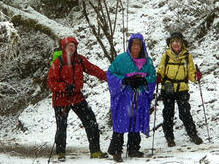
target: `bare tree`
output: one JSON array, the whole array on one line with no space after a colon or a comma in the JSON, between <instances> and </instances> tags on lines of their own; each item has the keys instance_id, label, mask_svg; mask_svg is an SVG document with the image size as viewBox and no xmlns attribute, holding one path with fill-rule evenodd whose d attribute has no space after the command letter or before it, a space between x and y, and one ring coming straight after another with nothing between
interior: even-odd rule
<instances>
[{"instance_id":1,"label":"bare tree","mask_svg":"<svg viewBox=\"0 0 219 164\"><path fill-rule=\"evenodd\" d=\"M85 2L85 0L83 0L82 3L83 11L82 11L89 26L92 32L96 38L102 49L104 53L104 56L111 62L114 60L117 54L117 53L114 46L115 45L114 38L115 31L116 29L117 17L119 5L122 2L119 0L117 0L116 3L115 13L114 20L112 20L111 15L109 11L109 7L107 4L106 0L98 0L95 5L94 2L90 1L90 0ZM93 24L90 19L89 14L87 11L87 5L91 5L89 6L95 11L97 18L97 25ZM105 45L102 38L103 34L107 41L110 47L110 51L108 53L107 49L106 44ZM100 31L101 29L102 33Z\"/></svg>"}]
</instances>

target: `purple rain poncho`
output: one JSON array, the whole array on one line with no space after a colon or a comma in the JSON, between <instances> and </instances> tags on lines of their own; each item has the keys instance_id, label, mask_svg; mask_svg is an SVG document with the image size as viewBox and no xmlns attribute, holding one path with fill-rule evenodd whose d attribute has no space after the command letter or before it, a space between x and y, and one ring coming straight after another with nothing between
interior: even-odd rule
<instances>
[{"instance_id":1,"label":"purple rain poncho","mask_svg":"<svg viewBox=\"0 0 219 164\"><path fill-rule=\"evenodd\" d=\"M135 34L130 37L129 43L129 47L127 51L117 56L116 58L109 68L107 72L107 79L110 93L111 97L111 109L113 125L113 131L118 133L133 132L141 132L149 136L149 127L150 113L149 115L150 105L152 100L156 82L156 72L151 59L147 54L146 47L141 34ZM139 70L132 58L129 50L131 42L136 38L141 39L143 46L143 53L146 61L142 68ZM146 75L145 79L148 85L146 86L140 86L137 91L133 91L130 86L124 85L122 83L122 79L131 73L135 74L144 74Z\"/></svg>"}]
</instances>

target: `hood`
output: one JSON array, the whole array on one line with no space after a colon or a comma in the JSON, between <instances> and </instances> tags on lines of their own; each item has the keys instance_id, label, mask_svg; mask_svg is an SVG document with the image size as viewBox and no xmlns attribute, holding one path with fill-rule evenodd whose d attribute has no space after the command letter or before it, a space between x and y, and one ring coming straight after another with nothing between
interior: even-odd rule
<instances>
[{"instance_id":1,"label":"hood","mask_svg":"<svg viewBox=\"0 0 219 164\"><path fill-rule=\"evenodd\" d=\"M132 43L134 39L139 39L142 43L142 47L141 51L140 58L147 58L148 57L148 53L146 47L146 45L144 41L143 35L139 33L134 33L136 34L132 34L128 42L128 46L127 50L128 54L130 54L130 50Z\"/></svg>"},{"instance_id":2,"label":"hood","mask_svg":"<svg viewBox=\"0 0 219 164\"><path fill-rule=\"evenodd\" d=\"M61 40L61 47L63 51L65 47L68 43L74 43L76 47L77 50L78 40L77 42L76 38L69 36L71 37L66 37Z\"/></svg>"},{"instance_id":3,"label":"hood","mask_svg":"<svg viewBox=\"0 0 219 164\"><path fill-rule=\"evenodd\" d=\"M74 43L76 47L75 53L73 54L77 54L77 50L78 42L76 39L76 38L69 36L71 37L66 37L62 39L60 43L61 43L61 46L63 57L66 58L66 53L65 48L68 43Z\"/></svg>"}]
</instances>

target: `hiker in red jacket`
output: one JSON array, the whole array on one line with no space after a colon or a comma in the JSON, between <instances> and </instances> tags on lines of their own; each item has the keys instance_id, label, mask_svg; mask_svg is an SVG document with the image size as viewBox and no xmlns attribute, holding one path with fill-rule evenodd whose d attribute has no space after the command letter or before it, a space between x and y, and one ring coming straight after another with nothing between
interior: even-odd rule
<instances>
[{"instance_id":1,"label":"hiker in red jacket","mask_svg":"<svg viewBox=\"0 0 219 164\"><path fill-rule=\"evenodd\" d=\"M89 143L89 147L91 155L91 158L106 158L107 154L102 152L100 149L99 140L99 134L98 125L94 114L91 108L90 108L81 91L83 87L83 72L95 76L101 80L106 81L106 74L103 70L91 63L83 56L77 53L77 49L78 41L73 37L66 37L61 40L62 56L55 60L52 65L49 71L48 80L48 85L52 92L52 100L55 113L57 127L55 139L56 147L56 151L59 160L65 160L66 140L67 119L69 111L72 109L77 115L82 122L86 132Z\"/></svg>"}]
</instances>

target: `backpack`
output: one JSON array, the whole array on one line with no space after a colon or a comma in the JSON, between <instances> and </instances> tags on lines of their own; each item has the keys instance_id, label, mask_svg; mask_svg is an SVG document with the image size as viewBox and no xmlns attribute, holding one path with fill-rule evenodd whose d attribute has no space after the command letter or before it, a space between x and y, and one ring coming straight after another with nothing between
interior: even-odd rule
<instances>
[{"instance_id":1,"label":"backpack","mask_svg":"<svg viewBox=\"0 0 219 164\"><path fill-rule=\"evenodd\" d=\"M62 55L62 50L58 48L59 49L55 49L55 53L54 51L53 56L51 63L49 64L52 65L55 60L58 59L59 59L60 63L59 72L61 73L63 65L64 65L64 61ZM81 63L82 65L83 71L86 72L86 70L83 63L83 60L82 60L80 55L78 55L80 65Z\"/></svg>"},{"instance_id":2,"label":"backpack","mask_svg":"<svg viewBox=\"0 0 219 164\"><path fill-rule=\"evenodd\" d=\"M58 48L54 50L52 61L51 60L50 66L52 66L53 62L58 58L61 56L62 56L62 50Z\"/></svg>"}]
</instances>

